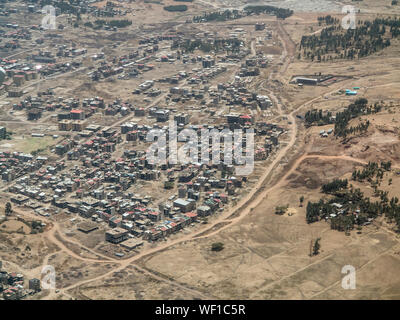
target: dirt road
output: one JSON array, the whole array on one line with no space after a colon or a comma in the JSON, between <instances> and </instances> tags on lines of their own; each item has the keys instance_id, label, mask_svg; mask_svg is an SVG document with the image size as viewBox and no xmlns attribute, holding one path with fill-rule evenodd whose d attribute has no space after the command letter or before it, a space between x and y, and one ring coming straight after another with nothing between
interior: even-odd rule
<instances>
[{"instance_id":1,"label":"dirt road","mask_svg":"<svg viewBox=\"0 0 400 320\"><path fill-rule=\"evenodd\" d=\"M268 182L268 177L275 168L287 154L289 150L293 147L296 141L297 126L293 112L287 116L291 123L290 133L291 133L290 139L288 143L285 147L280 149L272 163L265 170L253 189L244 197L239 202L236 206L226 211L205 228L197 232L166 243L141 253L135 256L125 260L110 259L106 262L120 263L120 266L104 274L94 278L81 281L62 290L63 292L77 287L106 277L114 273L122 270L142 258L161 251L183 242L197 238L206 232L211 230L239 210L240 214L235 220L231 220L231 223L243 218L250 212L250 208L262 200L265 195L265 191L261 193L254 199L254 197L260 188ZM54 231L49 234L49 239L57 244L61 246L60 242L54 237ZM61 248L78 259L83 259L64 246ZM290 58L285 50L283 54L283 60L285 61ZM280 104L276 98L278 111L282 114L282 109ZM314 99L298 108L299 109L313 102L316 99ZM217 230L207 236L217 233L228 226Z\"/></svg>"},{"instance_id":2,"label":"dirt road","mask_svg":"<svg viewBox=\"0 0 400 320\"><path fill-rule=\"evenodd\" d=\"M296 142L297 125L295 120L294 111L287 116L291 124L290 129L290 139L287 145L280 149L272 163L265 170L253 189L244 197L239 202L236 206L226 211L219 217L205 228L197 232L166 243L141 253L135 256L125 260L121 260L109 258L101 260L86 258L79 256L54 236L57 232L62 241L73 242L69 240L66 240L60 231L59 225L55 223L53 229L47 233L48 239L57 245L67 254L77 259L84 260L88 262L119 263L118 267L97 277L81 281L62 289L61 293L77 287L106 277L114 273L122 270L142 258L161 251L183 242L191 240L198 237L206 232L211 230L236 212L240 211L240 214L236 220L231 220L231 223L244 217L250 212L250 208L260 202L265 195L265 191L261 193L255 198L254 198L259 189L268 182L268 177L275 168L287 154ZM287 49L282 53L282 59L288 64L290 63ZM275 97L277 104L277 108L282 115L282 109L280 104ZM164 97L162 96L152 104L155 104ZM316 99L314 99L299 108L304 107ZM223 229L218 229L211 234L214 234ZM114 126L120 124L117 121ZM81 244L74 242L82 247ZM127 122L127 119L122 120Z\"/></svg>"},{"instance_id":3,"label":"dirt road","mask_svg":"<svg viewBox=\"0 0 400 320\"><path fill-rule=\"evenodd\" d=\"M52 222L54 225L52 229L46 233L47 238L54 243L64 252L70 256L80 260L92 263L115 263L119 266L105 273L90 279L83 280L60 290L60 293L68 295L67 291L110 276L132 265L140 271L156 279L178 287L202 298L208 298L203 293L188 287L174 280L167 279L146 269L142 268L136 264L141 259L157 253L187 241L195 239L210 237L217 234L244 219L251 211L263 201L268 193L284 184L287 178L300 164L304 160L308 158L333 159L339 159L358 162L364 164L362 160L343 155L333 156L303 155L293 164L289 171L272 186L265 188L268 184L271 173L276 170L295 144L298 131L298 124L295 116L301 109L305 108L317 100L322 98L327 94L323 94L304 103L288 114L284 114L282 106L274 92L270 92L271 97L276 105L279 115L286 116L289 122L289 132L290 138L286 145L279 150L271 164L266 168L256 184L249 193L245 196L232 208L224 212L211 223L197 232L183 236L175 240L169 240L165 243L159 244L154 248L142 252L130 258L123 260L107 257L87 248L78 242L70 239L66 239L62 233L58 223ZM292 42L280 22L278 22L279 28L284 47L282 55L282 72L285 73L290 63L295 51ZM85 258L79 255L66 246L65 242L73 243L97 256L102 259ZM153 104L161 100L164 96L160 96ZM55 297L54 292L46 298ZM226 223L225 225L216 229L221 223ZM119 125L120 121L117 121L113 126ZM271 73L269 79L272 79L273 75Z\"/></svg>"}]
</instances>

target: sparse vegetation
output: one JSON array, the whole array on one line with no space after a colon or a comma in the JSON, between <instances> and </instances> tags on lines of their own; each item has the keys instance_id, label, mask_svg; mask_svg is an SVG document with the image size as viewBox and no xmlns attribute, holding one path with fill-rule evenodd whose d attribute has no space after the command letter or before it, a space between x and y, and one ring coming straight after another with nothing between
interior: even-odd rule
<instances>
[{"instance_id":1,"label":"sparse vegetation","mask_svg":"<svg viewBox=\"0 0 400 320\"><path fill-rule=\"evenodd\" d=\"M302 195L299 199L300 205L298 206L302 207L303 205L304 200L304 196Z\"/></svg>"},{"instance_id":2,"label":"sparse vegetation","mask_svg":"<svg viewBox=\"0 0 400 320\"><path fill-rule=\"evenodd\" d=\"M288 209L288 205L284 206L277 206L275 209L275 214L280 215L282 215L286 213Z\"/></svg>"},{"instance_id":3,"label":"sparse vegetation","mask_svg":"<svg viewBox=\"0 0 400 320\"><path fill-rule=\"evenodd\" d=\"M343 189L347 188L348 184L348 183L347 179L342 180L340 179L334 179L333 181L323 185L321 189L323 193L325 193L330 194L335 193L340 190Z\"/></svg>"},{"instance_id":4,"label":"sparse vegetation","mask_svg":"<svg viewBox=\"0 0 400 320\"><path fill-rule=\"evenodd\" d=\"M215 242L217 243L213 243L211 247L212 252L213 251L217 251L218 252L223 250L224 248L224 244L220 242Z\"/></svg>"},{"instance_id":5,"label":"sparse vegetation","mask_svg":"<svg viewBox=\"0 0 400 320\"><path fill-rule=\"evenodd\" d=\"M13 212L11 203L9 202L7 202L5 208L5 214L6 216L10 216L12 213Z\"/></svg>"},{"instance_id":6,"label":"sparse vegetation","mask_svg":"<svg viewBox=\"0 0 400 320\"><path fill-rule=\"evenodd\" d=\"M313 255L315 256L319 254L320 248L320 242L321 238L317 238L314 243L313 247L312 254Z\"/></svg>"},{"instance_id":7,"label":"sparse vegetation","mask_svg":"<svg viewBox=\"0 0 400 320\"><path fill-rule=\"evenodd\" d=\"M164 10L171 12L183 12L188 10L188 9L187 5L172 5L168 6L164 6Z\"/></svg>"},{"instance_id":8,"label":"sparse vegetation","mask_svg":"<svg viewBox=\"0 0 400 320\"><path fill-rule=\"evenodd\" d=\"M324 18L319 18L319 24L323 21L332 26L324 28L319 35L302 36L300 47L300 53L303 58L313 61L331 61L335 59L354 59L362 58L377 52L391 45L391 40L397 38L400 34L400 20L396 18L378 18L372 21L359 21L356 28L344 30L338 20L328 16Z\"/></svg>"},{"instance_id":9,"label":"sparse vegetation","mask_svg":"<svg viewBox=\"0 0 400 320\"><path fill-rule=\"evenodd\" d=\"M235 9L231 10L218 11L205 13L203 15L194 17L193 20L194 23L209 22L217 21L218 22L222 21L226 21L238 19L254 14L269 14L274 15L278 18L283 19L290 17L293 13L293 11L289 9L280 8L272 6L265 5L249 6L244 7L244 12Z\"/></svg>"},{"instance_id":10,"label":"sparse vegetation","mask_svg":"<svg viewBox=\"0 0 400 320\"><path fill-rule=\"evenodd\" d=\"M357 170L353 172L353 179L361 182L367 179L375 190L375 195L378 199L373 201L369 198L364 196L360 189L354 189L351 184L349 189L347 180L342 180L336 179L324 185L322 189L329 193L334 193L334 197L327 199L320 199L319 202L308 202L306 212L306 219L308 223L312 223L324 219L331 221L331 228L341 231L347 231L354 228L355 223L359 226L370 223L374 219L382 215L386 217L390 223L392 220L397 226L397 231L400 232L400 207L397 197L393 197L389 200L387 191L377 189L377 186L383 178L383 171L390 171L391 162L382 162L380 168L377 163L368 163L362 171ZM371 179L376 176L376 181ZM337 190L341 190L340 194Z\"/></svg>"},{"instance_id":11,"label":"sparse vegetation","mask_svg":"<svg viewBox=\"0 0 400 320\"><path fill-rule=\"evenodd\" d=\"M312 110L305 112L305 126L334 124L334 136L345 138L351 134L364 132L369 129L370 123L368 120L356 126L348 127L349 121L362 115L374 114L380 112L382 108L382 104L375 103L374 105L368 106L368 100L364 98L358 98L355 102L350 104L344 111L337 112L335 116L329 111L325 113L321 110Z\"/></svg>"},{"instance_id":12,"label":"sparse vegetation","mask_svg":"<svg viewBox=\"0 0 400 320\"><path fill-rule=\"evenodd\" d=\"M281 8L276 7L267 5L249 5L244 8L245 11L249 14L255 13L256 14L264 13L271 14L275 15L276 17L281 19L285 19L293 15L293 10L289 9Z\"/></svg>"}]
</instances>

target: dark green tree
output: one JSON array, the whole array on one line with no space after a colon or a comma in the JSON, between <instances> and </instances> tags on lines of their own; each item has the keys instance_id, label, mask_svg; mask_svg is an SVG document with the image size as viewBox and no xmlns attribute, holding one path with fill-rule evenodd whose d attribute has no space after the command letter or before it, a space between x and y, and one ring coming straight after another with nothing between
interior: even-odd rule
<instances>
[{"instance_id":1,"label":"dark green tree","mask_svg":"<svg viewBox=\"0 0 400 320\"><path fill-rule=\"evenodd\" d=\"M12 206L10 202L7 202L5 208L5 215L7 216L11 215L12 211Z\"/></svg>"},{"instance_id":2,"label":"dark green tree","mask_svg":"<svg viewBox=\"0 0 400 320\"><path fill-rule=\"evenodd\" d=\"M314 256L319 254L320 248L320 242L321 238L317 238L314 243L313 247L313 251L312 253Z\"/></svg>"}]
</instances>

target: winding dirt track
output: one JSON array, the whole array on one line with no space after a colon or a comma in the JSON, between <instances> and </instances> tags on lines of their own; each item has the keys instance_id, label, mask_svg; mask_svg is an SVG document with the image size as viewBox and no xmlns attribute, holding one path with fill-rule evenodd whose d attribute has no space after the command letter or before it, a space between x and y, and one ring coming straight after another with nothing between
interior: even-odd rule
<instances>
[{"instance_id":1,"label":"winding dirt track","mask_svg":"<svg viewBox=\"0 0 400 320\"><path fill-rule=\"evenodd\" d=\"M53 222L53 228L45 234L48 239L59 247L61 251L76 259L83 260L90 263L115 263L119 266L101 275L88 279L80 281L67 287L61 289L59 292L71 297L67 291L107 277L126 268L131 265L138 270L158 280L180 288L198 297L211 299L216 298L207 296L203 293L178 282L156 274L147 269L142 268L135 263L141 259L162 251L182 243L196 239L211 237L239 222L249 214L253 208L259 205L269 192L281 186L285 183L287 178L300 164L305 159L313 158L327 160L337 159L356 162L365 165L365 161L344 155L332 156L304 155L299 158L295 162L282 178L274 185L268 188L263 188L268 184L270 175L280 164L295 144L298 127L295 116L300 110L308 106L317 100L322 98L325 94L312 99L301 105L290 113L285 115L281 104L273 92L270 92L271 97L274 101L280 115L287 117L290 124L289 130L290 138L287 144L279 150L273 161L265 170L252 190L238 202L236 206L225 212L211 223L201 230L196 232L168 242L146 251L140 253L133 257L123 260L111 258L98 253L76 241L70 239L66 239L62 233L58 223ZM283 73L286 71L294 54L293 43L287 34L280 22L278 22L279 31L284 47L282 55L283 65L282 64ZM86 258L79 255L66 246L65 242L75 244L84 249L101 258L101 259ZM55 292L51 292L46 298L49 299L57 296ZM214 230L220 223L225 223L225 225ZM39 219L50 223L50 221L44 218ZM238 213L237 217L229 218L236 213ZM27 215L25 211L20 214ZM36 220L39 217L34 216ZM268 80L273 76L271 75Z\"/></svg>"},{"instance_id":2,"label":"winding dirt track","mask_svg":"<svg viewBox=\"0 0 400 320\"><path fill-rule=\"evenodd\" d=\"M292 112L287 116L290 123L290 139L286 146L280 149L274 160L266 169L263 174L259 179L255 187L244 197L243 197L235 207L225 212L204 229L176 240L165 243L154 248L141 253L131 258L124 260L110 259L102 262L111 262L120 264L118 267L106 273L91 279L84 280L62 289L63 292L106 277L111 275L124 269L135 262L143 258L164 250L181 243L195 239L208 237L214 235L236 223L242 219L250 213L250 209L259 204L271 188L267 189L255 196L261 187L268 181L268 177L289 151L294 145L296 141L297 125L294 114L302 108L307 106L322 97L317 97L305 103ZM282 36L284 46L284 50L282 54L282 60L284 61L283 68L286 70L290 62L291 57L288 55L288 47L292 45L286 37ZM229 224L203 236L205 232L212 230L222 222L229 222ZM282 107L277 98L273 96L280 114L283 115ZM240 210L240 215L233 219L227 220L228 217ZM54 237L54 230L50 235L50 240L55 241L59 246L59 241ZM63 249L69 254L74 253L63 245ZM72 254L76 258L85 259L75 254ZM181 285L174 281L174 285ZM293 54L294 50L289 50ZM280 26L282 32L283 27ZM155 276L152 272L153 277Z\"/></svg>"}]
</instances>

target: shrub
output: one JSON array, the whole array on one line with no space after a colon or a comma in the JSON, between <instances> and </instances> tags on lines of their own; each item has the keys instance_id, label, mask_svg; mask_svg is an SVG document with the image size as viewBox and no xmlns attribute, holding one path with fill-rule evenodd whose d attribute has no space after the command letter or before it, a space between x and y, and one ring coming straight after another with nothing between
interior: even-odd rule
<instances>
[{"instance_id":1,"label":"shrub","mask_svg":"<svg viewBox=\"0 0 400 320\"><path fill-rule=\"evenodd\" d=\"M220 242L215 242L217 243L213 243L211 249L213 251L218 251L216 252L223 250L224 248L224 244Z\"/></svg>"},{"instance_id":2,"label":"shrub","mask_svg":"<svg viewBox=\"0 0 400 320\"><path fill-rule=\"evenodd\" d=\"M188 10L188 9L187 5L172 5L168 6L164 6L164 10L171 12L183 12Z\"/></svg>"}]
</instances>

